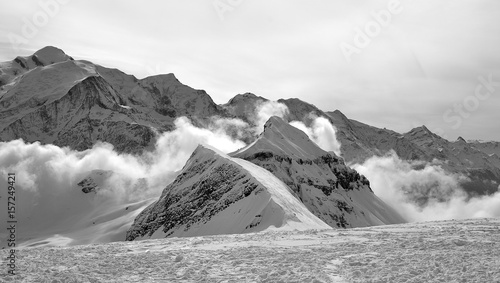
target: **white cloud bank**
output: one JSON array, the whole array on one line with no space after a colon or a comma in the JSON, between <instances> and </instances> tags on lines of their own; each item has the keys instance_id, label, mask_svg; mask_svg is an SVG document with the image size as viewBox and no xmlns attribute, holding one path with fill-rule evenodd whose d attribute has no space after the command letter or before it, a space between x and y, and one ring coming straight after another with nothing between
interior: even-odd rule
<instances>
[{"instance_id":1,"label":"white cloud bank","mask_svg":"<svg viewBox=\"0 0 500 283\"><path fill-rule=\"evenodd\" d=\"M313 140L318 146L324 150L329 151L333 151L336 155L340 156L341 152L340 150L341 146L340 142L336 139L336 129L326 118L322 117L317 117L311 114L309 115L313 120L311 127L307 127L303 122L297 121L293 121L289 124L301 130L307 134L311 140Z\"/></svg>"},{"instance_id":2,"label":"white cloud bank","mask_svg":"<svg viewBox=\"0 0 500 283\"><path fill-rule=\"evenodd\" d=\"M409 221L423 221L485 217L500 217L500 192L490 196L474 197L469 200L460 185L460 181L465 180L464 176L448 173L437 164L421 164L411 163L402 160L393 152L385 157L372 157L363 164L357 164L352 167L369 179L373 190L375 194L398 211ZM420 166L425 165L422 169L415 169L415 164Z\"/></svg>"}]
</instances>

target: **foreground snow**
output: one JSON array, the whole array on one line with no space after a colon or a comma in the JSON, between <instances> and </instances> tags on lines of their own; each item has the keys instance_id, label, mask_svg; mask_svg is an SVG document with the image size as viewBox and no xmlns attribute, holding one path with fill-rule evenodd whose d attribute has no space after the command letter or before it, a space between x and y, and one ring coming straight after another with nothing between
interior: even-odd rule
<instances>
[{"instance_id":1,"label":"foreground snow","mask_svg":"<svg viewBox=\"0 0 500 283\"><path fill-rule=\"evenodd\" d=\"M21 249L17 253L18 275L9 278L3 271L0 275L0 281L13 282L251 282L500 282L500 258L498 254L500 247L500 219L478 219L472 220L417 223L342 230L312 230L296 232L278 231L237 235L223 235L187 238L175 238L67 247L37 247ZM6 250L2 250L0 254L2 269L5 265Z\"/></svg>"}]
</instances>

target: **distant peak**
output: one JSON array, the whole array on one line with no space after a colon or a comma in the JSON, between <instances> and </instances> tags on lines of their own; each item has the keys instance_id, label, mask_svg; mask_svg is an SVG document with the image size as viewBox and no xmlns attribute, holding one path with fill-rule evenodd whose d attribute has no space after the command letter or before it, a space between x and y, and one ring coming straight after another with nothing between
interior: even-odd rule
<instances>
[{"instance_id":1,"label":"distant peak","mask_svg":"<svg viewBox=\"0 0 500 283\"><path fill-rule=\"evenodd\" d=\"M465 139L463 139L460 135L457 139L457 142L466 143L467 143Z\"/></svg>"},{"instance_id":2,"label":"distant peak","mask_svg":"<svg viewBox=\"0 0 500 283\"><path fill-rule=\"evenodd\" d=\"M52 46L46 46L33 53L36 54L62 54L66 55L64 51L62 49Z\"/></svg>"},{"instance_id":3,"label":"distant peak","mask_svg":"<svg viewBox=\"0 0 500 283\"><path fill-rule=\"evenodd\" d=\"M347 119L347 117L339 110L337 109L333 111L333 113L339 116L343 117Z\"/></svg>"},{"instance_id":4,"label":"distant peak","mask_svg":"<svg viewBox=\"0 0 500 283\"><path fill-rule=\"evenodd\" d=\"M330 117L335 118L341 120L345 122L349 121L349 119L338 109L331 112L327 112L327 113Z\"/></svg>"},{"instance_id":5,"label":"distant peak","mask_svg":"<svg viewBox=\"0 0 500 283\"><path fill-rule=\"evenodd\" d=\"M244 97L257 98L257 95L254 94L249 92L247 92L243 94L238 94Z\"/></svg>"},{"instance_id":6,"label":"distant peak","mask_svg":"<svg viewBox=\"0 0 500 283\"><path fill-rule=\"evenodd\" d=\"M267 101L267 99L249 92L247 92L243 94L238 94L229 100L227 104L231 104L236 103L240 101L255 100L260 100Z\"/></svg>"},{"instance_id":7,"label":"distant peak","mask_svg":"<svg viewBox=\"0 0 500 283\"><path fill-rule=\"evenodd\" d=\"M417 127L412 129L409 133L415 133L422 132L428 134L432 134L432 133L425 125L421 125L423 126Z\"/></svg>"},{"instance_id":8,"label":"distant peak","mask_svg":"<svg viewBox=\"0 0 500 283\"><path fill-rule=\"evenodd\" d=\"M423 126L417 127L405 134L405 136L420 137L428 137L434 139L443 139L440 136L432 132L424 125Z\"/></svg>"},{"instance_id":9,"label":"distant peak","mask_svg":"<svg viewBox=\"0 0 500 283\"><path fill-rule=\"evenodd\" d=\"M179 82L179 81L173 73L168 73L166 74L158 74L150 76L147 77L142 80L155 80L174 81Z\"/></svg>"},{"instance_id":10,"label":"distant peak","mask_svg":"<svg viewBox=\"0 0 500 283\"><path fill-rule=\"evenodd\" d=\"M58 48L51 46L47 46L37 51L33 54L33 60L37 60L41 62L44 66L60 62L68 61L69 60L73 60L73 58L69 56L62 50Z\"/></svg>"}]
</instances>

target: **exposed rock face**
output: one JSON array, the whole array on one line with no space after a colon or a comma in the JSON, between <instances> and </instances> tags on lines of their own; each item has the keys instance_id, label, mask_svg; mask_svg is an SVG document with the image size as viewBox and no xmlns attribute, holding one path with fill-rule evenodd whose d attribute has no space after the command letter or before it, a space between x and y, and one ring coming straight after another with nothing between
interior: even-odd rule
<instances>
[{"instance_id":1,"label":"exposed rock face","mask_svg":"<svg viewBox=\"0 0 500 283\"><path fill-rule=\"evenodd\" d=\"M231 156L245 159L268 170L290 187L298 199L315 215L326 223L333 227L358 227L385 224L401 223L405 221L401 216L377 197L373 193L369 186L369 182L366 178L344 164L343 160L332 153L324 151L311 141L306 134L285 122L281 118L273 117L266 123L264 131L254 143L243 149L231 154Z\"/></svg>"},{"instance_id":2,"label":"exposed rock face","mask_svg":"<svg viewBox=\"0 0 500 283\"><path fill-rule=\"evenodd\" d=\"M165 188L159 200L147 207L144 211L140 213L127 233L127 240L133 240L139 238L157 238L173 236L198 236L203 235L241 233L260 231L272 226L283 228L303 229L318 228L328 228L328 226L307 210L304 205L295 198L289 188L266 170L246 161L231 158L213 149L199 146L192 155L177 178Z\"/></svg>"},{"instance_id":3,"label":"exposed rock face","mask_svg":"<svg viewBox=\"0 0 500 283\"><path fill-rule=\"evenodd\" d=\"M37 141L70 147L77 150L83 150L91 147L98 141L110 142L120 152L138 153L153 146L156 138L155 133L172 130L176 117L187 116L197 125L202 125L213 116L228 116L227 112L221 107L215 104L209 95L203 90L196 90L184 85L172 74L154 76L139 80L116 69L110 69L82 60L74 60L59 49L52 47L46 47L27 57L17 57L14 61L0 63L0 140L5 141L21 138L29 142Z\"/></svg>"},{"instance_id":4,"label":"exposed rock face","mask_svg":"<svg viewBox=\"0 0 500 283\"><path fill-rule=\"evenodd\" d=\"M381 156L393 150L397 153L400 158L407 160L428 160L429 158L426 152L408 140L402 135L387 129L382 129L370 126L354 120L349 119L339 111L337 110L332 112L327 113L331 120L337 129L337 138L341 144L341 152L346 161L352 163L361 163L373 156Z\"/></svg>"},{"instance_id":5,"label":"exposed rock face","mask_svg":"<svg viewBox=\"0 0 500 283\"><path fill-rule=\"evenodd\" d=\"M470 141L469 144L473 147L491 156L500 156L500 142L490 141L484 142L486 141Z\"/></svg>"},{"instance_id":6,"label":"exposed rock face","mask_svg":"<svg viewBox=\"0 0 500 283\"><path fill-rule=\"evenodd\" d=\"M29 142L40 141L44 143L51 143L61 146L68 146L77 150L83 150L92 147L98 140L108 142L114 145L117 150L121 151L132 152L152 145L154 141L154 131L148 126L135 123L137 117L132 109L122 107L125 99L115 92L103 78L97 75L89 76L78 82L62 96L49 96L37 106L27 107L35 103L36 98L29 98L25 102L12 107L0 114L3 119L12 121L0 131L0 139L7 140L21 138ZM10 112L13 116L7 116ZM14 112L21 115L16 116Z\"/></svg>"},{"instance_id":7,"label":"exposed rock face","mask_svg":"<svg viewBox=\"0 0 500 283\"><path fill-rule=\"evenodd\" d=\"M90 192L96 193L100 190L102 185L104 181L112 175L113 175L113 172L108 170L93 170L89 175L79 182L78 181L77 186L81 187L82 192L87 193L85 194L92 193Z\"/></svg>"},{"instance_id":8,"label":"exposed rock face","mask_svg":"<svg viewBox=\"0 0 500 283\"><path fill-rule=\"evenodd\" d=\"M245 121L250 123L255 120L255 116L257 108L261 103L269 101L268 99L258 96L252 93L245 93L243 94L239 94L229 100L227 104L221 105L226 111L232 115Z\"/></svg>"}]
</instances>

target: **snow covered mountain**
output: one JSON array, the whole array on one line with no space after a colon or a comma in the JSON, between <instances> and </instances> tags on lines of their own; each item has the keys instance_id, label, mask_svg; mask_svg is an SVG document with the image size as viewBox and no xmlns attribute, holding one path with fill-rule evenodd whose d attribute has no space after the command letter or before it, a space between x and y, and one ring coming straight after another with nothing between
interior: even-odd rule
<instances>
[{"instance_id":1,"label":"snow covered mountain","mask_svg":"<svg viewBox=\"0 0 500 283\"><path fill-rule=\"evenodd\" d=\"M500 182L500 158L494 154L490 155L476 148L474 144L470 144L459 138L456 142L451 142L433 133L424 126L413 129L404 135L405 138L424 150L430 158L434 158L443 162L442 167L450 172L460 173L471 179L463 182L462 185L470 195L482 195L495 193L498 189L498 185Z\"/></svg>"},{"instance_id":2,"label":"snow covered mountain","mask_svg":"<svg viewBox=\"0 0 500 283\"><path fill-rule=\"evenodd\" d=\"M115 69L110 69L82 60L75 60L56 47L46 47L27 57L18 57L10 62L0 63L0 140L5 141L21 138L29 142L39 141L45 144L49 143L81 150L89 148L98 141L104 141L113 144L119 152L139 152L152 146L155 140L155 133L172 129L175 118L182 116L188 117L195 123L201 124L211 116L222 115L226 113L220 106L216 105L205 91L193 89L179 82L173 74L153 76L140 80Z\"/></svg>"},{"instance_id":3,"label":"snow covered mountain","mask_svg":"<svg viewBox=\"0 0 500 283\"><path fill-rule=\"evenodd\" d=\"M327 152L318 147L305 133L287 123L278 117L271 117L264 127L264 131L256 141L248 146L229 155L247 160L268 170L290 187L297 198L315 215L326 223L333 227L359 227L375 225L401 223L406 222L398 213L388 206L373 193L366 178L344 164L343 160L331 152Z\"/></svg>"},{"instance_id":4,"label":"snow covered mountain","mask_svg":"<svg viewBox=\"0 0 500 283\"><path fill-rule=\"evenodd\" d=\"M338 110L331 112L326 112L332 122L336 127L338 131L337 136L341 144L342 155L349 163L360 163L373 156L381 156L393 150L397 153L399 157L408 160L427 160L430 158L424 149L423 150L400 134L391 130L378 128L353 120L349 119L342 113Z\"/></svg>"},{"instance_id":5,"label":"snow covered mountain","mask_svg":"<svg viewBox=\"0 0 500 283\"><path fill-rule=\"evenodd\" d=\"M140 213L127 233L127 240L176 236L198 236L202 235L244 233L264 230L272 226L284 229L298 229L336 227L358 227L406 222L401 216L377 197L370 189L368 180L344 164L342 160L333 153L326 152L309 139L305 133L287 123L278 117L271 117L264 127L264 131L254 143L228 156L214 149L200 146L195 150L176 179L165 188L159 200Z\"/></svg>"},{"instance_id":6,"label":"snow covered mountain","mask_svg":"<svg viewBox=\"0 0 500 283\"><path fill-rule=\"evenodd\" d=\"M242 159L232 158L214 149L206 147L200 145L193 153L176 179L164 189L160 198L140 213L127 233L127 240L146 238L160 238L172 236L195 236L221 234L234 234L261 231L272 226L281 229L297 229L301 230L315 228L319 229L329 228L326 224L316 217L297 199L293 195L289 187L279 180L266 170Z\"/></svg>"}]
</instances>

